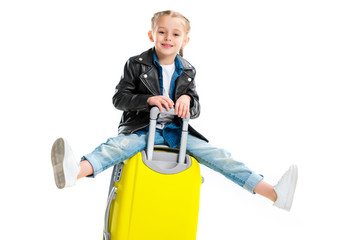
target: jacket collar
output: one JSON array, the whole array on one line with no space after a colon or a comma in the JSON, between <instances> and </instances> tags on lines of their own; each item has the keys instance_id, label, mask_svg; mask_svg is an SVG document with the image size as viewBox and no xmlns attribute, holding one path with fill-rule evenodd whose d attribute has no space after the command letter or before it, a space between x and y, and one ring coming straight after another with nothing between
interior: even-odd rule
<instances>
[{"instance_id":1,"label":"jacket collar","mask_svg":"<svg viewBox=\"0 0 360 240\"><path fill-rule=\"evenodd\" d=\"M136 59L137 62L150 66L154 66L154 57L155 48L152 48L148 50L139 55ZM179 55L177 55L177 57L181 64L184 70L192 70L193 67L190 64L190 63Z\"/></svg>"},{"instance_id":2,"label":"jacket collar","mask_svg":"<svg viewBox=\"0 0 360 240\"><path fill-rule=\"evenodd\" d=\"M179 76L183 70L183 68L178 56L176 56L175 59L174 64L175 62L175 71L179 73ZM154 50L153 53L153 57L154 61L153 59L154 65L155 65L161 69L161 64L159 62L156 54Z\"/></svg>"}]
</instances>

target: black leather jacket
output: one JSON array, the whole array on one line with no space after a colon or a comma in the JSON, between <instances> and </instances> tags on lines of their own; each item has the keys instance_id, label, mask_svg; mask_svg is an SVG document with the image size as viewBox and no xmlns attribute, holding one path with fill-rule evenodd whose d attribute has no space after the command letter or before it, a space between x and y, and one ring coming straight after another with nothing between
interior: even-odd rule
<instances>
[{"instance_id":1,"label":"black leather jacket","mask_svg":"<svg viewBox=\"0 0 360 240\"><path fill-rule=\"evenodd\" d=\"M118 129L118 134L123 133L125 134L132 133L149 125L149 112L151 107L147 104L147 99L152 96L161 95L159 76L159 72L153 61L154 47L137 56L131 57L127 62L124 68L124 71L119 83L116 87L116 91L113 97L113 104L118 109L124 111ZM176 81L174 92L174 103L183 94L189 95L191 98L190 109L190 118L197 118L200 113L199 95L197 94L194 80L196 73L195 68L191 65L185 59L178 55L178 57L183 67L183 71ZM193 135L207 141L203 136L190 126L189 127L189 132Z\"/></svg>"}]
</instances>

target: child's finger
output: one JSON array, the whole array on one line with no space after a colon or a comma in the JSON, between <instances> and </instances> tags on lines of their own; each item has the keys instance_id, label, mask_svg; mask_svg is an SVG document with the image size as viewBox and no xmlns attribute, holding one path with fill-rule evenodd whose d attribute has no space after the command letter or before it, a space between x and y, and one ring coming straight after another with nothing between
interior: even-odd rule
<instances>
[{"instance_id":1,"label":"child's finger","mask_svg":"<svg viewBox=\"0 0 360 240\"><path fill-rule=\"evenodd\" d=\"M162 102L166 109L169 110L172 106L173 108L174 103L173 102L170 98L166 97L164 97L162 98L163 102Z\"/></svg>"},{"instance_id":2,"label":"child's finger","mask_svg":"<svg viewBox=\"0 0 360 240\"><path fill-rule=\"evenodd\" d=\"M184 108L183 104L179 104L178 116L181 118L183 118L183 108Z\"/></svg>"},{"instance_id":3,"label":"child's finger","mask_svg":"<svg viewBox=\"0 0 360 240\"><path fill-rule=\"evenodd\" d=\"M169 110L169 106L168 102L164 99L163 98L160 102L163 107L166 107L164 108L168 111Z\"/></svg>"},{"instance_id":4,"label":"child's finger","mask_svg":"<svg viewBox=\"0 0 360 240\"><path fill-rule=\"evenodd\" d=\"M179 106L179 102L176 102L175 107L175 114L178 114Z\"/></svg>"},{"instance_id":5,"label":"child's finger","mask_svg":"<svg viewBox=\"0 0 360 240\"><path fill-rule=\"evenodd\" d=\"M171 100L173 99L167 98L166 99L170 108L174 106L174 102Z\"/></svg>"},{"instance_id":6,"label":"child's finger","mask_svg":"<svg viewBox=\"0 0 360 240\"><path fill-rule=\"evenodd\" d=\"M162 104L160 102L155 105L159 108L160 112L163 112Z\"/></svg>"},{"instance_id":7,"label":"child's finger","mask_svg":"<svg viewBox=\"0 0 360 240\"><path fill-rule=\"evenodd\" d=\"M187 105L186 108L184 111L184 116L182 116L187 118L189 115L189 109Z\"/></svg>"},{"instance_id":8,"label":"child's finger","mask_svg":"<svg viewBox=\"0 0 360 240\"><path fill-rule=\"evenodd\" d=\"M187 107L186 110L184 110L183 118L187 117L189 112Z\"/></svg>"}]
</instances>

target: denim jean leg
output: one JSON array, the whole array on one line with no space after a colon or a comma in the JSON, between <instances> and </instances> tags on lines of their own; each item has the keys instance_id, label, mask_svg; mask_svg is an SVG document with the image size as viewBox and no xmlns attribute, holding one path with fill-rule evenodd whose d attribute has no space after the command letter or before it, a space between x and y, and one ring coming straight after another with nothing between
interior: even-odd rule
<instances>
[{"instance_id":1,"label":"denim jean leg","mask_svg":"<svg viewBox=\"0 0 360 240\"><path fill-rule=\"evenodd\" d=\"M116 164L124 161L130 158L139 152L145 149L147 141L147 134L140 135L133 133L135 134L120 134L116 137L110 138L104 143L98 146L93 152L82 157L82 161L86 159L89 161L93 168L93 174L89 177L95 177L99 173ZM164 144L164 140L162 136L159 132L156 132L155 139L155 144Z\"/></svg>"},{"instance_id":2,"label":"denim jean leg","mask_svg":"<svg viewBox=\"0 0 360 240\"><path fill-rule=\"evenodd\" d=\"M252 193L257 184L263 179L263 176L256 173L252 171L243 163L237 161L233 159L230 153L223 149L217 148L213 146L207 142L200 139L189 134L188 136L187 151L198 160L198 162L222 174L226 177L242 187L248 191Z\"/></svg>"}]
</instances>

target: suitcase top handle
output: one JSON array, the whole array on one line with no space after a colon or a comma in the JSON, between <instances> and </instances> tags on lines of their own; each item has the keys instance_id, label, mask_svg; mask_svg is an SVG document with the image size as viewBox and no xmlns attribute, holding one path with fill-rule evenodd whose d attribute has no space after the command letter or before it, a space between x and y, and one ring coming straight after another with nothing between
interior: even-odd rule
<instances>
[{"instance_id":1,"label":"suitcase top handle","mask_svg":"<svg viewBox=\"0 0 360 240\"><path fill-rule=\"evenodd\" d=\"M147 159L151 161L153 157L154 144L155 138L156 124L158 116L160 113L160 111L158 107L152 107L150 111L150 122L148 140L146 153L147 151ZM185 118L184 116L183 121L182 132L181 137L179 154L178 163L185 163L186 148L188 131L188 127L189 117ZM170 108L168 112L164 107L164 109L162 113L172 115L176 115L175 112L174 108Z\"/></svg>"}]
</instances>

